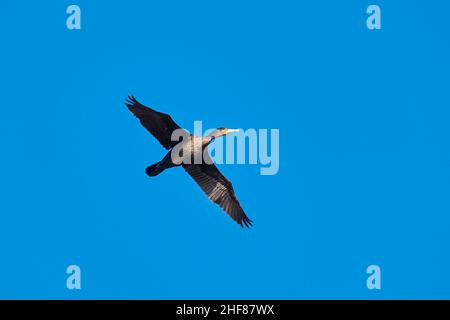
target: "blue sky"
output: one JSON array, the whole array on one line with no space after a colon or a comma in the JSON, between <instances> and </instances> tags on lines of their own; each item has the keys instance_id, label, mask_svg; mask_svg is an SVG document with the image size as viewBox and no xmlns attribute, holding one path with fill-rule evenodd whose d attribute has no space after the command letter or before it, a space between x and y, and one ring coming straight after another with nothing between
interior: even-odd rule
<instances>
[{"instance_id":1,"label":"blue sky","mask_svg":"<svg viewBox=\"0 0 450 320\"><path fill-rule=\"evenodd\" d=\"M450 71L449 4L443 1L266 1L84 1L5 1L0 2L1 71L2 115L0 119L0 196L0 298L20 298L231 299L311 299L450 298L450 254L448 249L450 221L449 80ZM241 229L208 199L181 168L172 169L153 179L145 176L145 167L161 159L165 152L122 104L129 93L148 105L171 114L178 123L192 131L194 120L202 120L205 127L271 128L280 129L280 172L273 176L261 176L258 165L220 165L220 169L230 179L245 210L255 223L251 230ZM66 27L66 7L75 2L82 10L82 30L69 31ZM382 10L382 30L371 31L366 28L366 7L375 2ZM82 269L82 291L67 290L65 268L74 263ZM382 290L366 289L366 268L375 263L382 269Z\"/></svg>"}]
</instances>

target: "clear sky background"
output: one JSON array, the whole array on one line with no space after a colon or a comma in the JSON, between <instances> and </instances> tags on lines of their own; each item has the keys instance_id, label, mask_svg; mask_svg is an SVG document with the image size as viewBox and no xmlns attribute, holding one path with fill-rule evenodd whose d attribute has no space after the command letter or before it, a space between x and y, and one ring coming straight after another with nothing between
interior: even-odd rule
<instances>
[{"instance_id":1,"label":"clear sky background","mask_svg":"<svg viewBox=\"0 0 450 320\"><path fill-rule=\"evenodd\" d=\"M51 298L202 299L399 298L450 298L450 179L449 120L450 30L448 22L448 1L91 1L0 1L0 81L1 103L0 132L0 298ZM255 228L242 229L209 200L180 167L151 179L143 170L166 153L122 104L128 94L133 94L145 104L171 114L178 123L191 131L194 120L202 120L205 127L275 128L280 130L280 172L273 176L261 176L258 165L224 165L218 166L234 184L236 193ZM66 287L66 267L74 263L82 267L82 291L69 291ZM366 28L366 7L375 2L382 10L382 30L372 32ZM82 10L82 30L69 31L66 27L66 7L75 2ZM382 290L366 289L366 268L375 263L382 269Z\"/></svg>"}]
</instances>

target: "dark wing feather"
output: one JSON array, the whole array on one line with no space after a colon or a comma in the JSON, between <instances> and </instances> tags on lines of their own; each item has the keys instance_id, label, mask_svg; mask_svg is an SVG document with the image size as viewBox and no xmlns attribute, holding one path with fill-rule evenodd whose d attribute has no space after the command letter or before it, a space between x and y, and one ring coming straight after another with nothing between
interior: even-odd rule
<instances>
[{"instance_id":1,"label":"dark wing feather","mask_svg":"<svg viewBox=\"0 0 450 320\"><path fill-rule=\"evenodd\" d=\"M206 194L210 200L217 204L234 220L243 227L244 225L249 228L252 224L252 221L247 217L235 195L232 185L223 175L214 164L201 163L203 164L187 164L183 165L184 168L188 173L197 183Z\"/></svg>"},{"instance_id":2,"label":"dark wing feather","mask_svg":"<svg viewBox=\"0 0 450 320\"><path fill-rule=\"evenodd\" d=\"M166 149L170 149L174 147L179 141L171 141L172 132L177 129L181 129L173 120L168 114L162 113L147 107L139 103L134 96L129 96L125 103L129 110L139 119L141 123Z\"/></svg>"}]
</instances>

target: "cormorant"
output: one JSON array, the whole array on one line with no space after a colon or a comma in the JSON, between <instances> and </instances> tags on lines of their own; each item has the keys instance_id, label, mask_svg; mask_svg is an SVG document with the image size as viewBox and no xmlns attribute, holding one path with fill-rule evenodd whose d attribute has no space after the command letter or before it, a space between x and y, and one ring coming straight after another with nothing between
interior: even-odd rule
<instances>
[{"instance_id":1,"label":"cormorant","mask_svg":"<svg viewBox=\"0 0 450 320\"><path fill-rule=\"evenodd\" d=\"M139 119L141 124L158 140L163 147L169 151L160 162L154 164L146 168L146 173L150 176L156 176L166 169L181 165L185 170L196 182L206 194L210 200L217 204L235 221L242 226L250 227L253 223L244 212L235 194L231 183L218 169L211 160L206 149L209 144L216 138L238 130L234 129L220 128L203 137L194 136L178 126L168 114L162 113L145 106L138 102L134 96L129 96L125 103L129 110ZM172 140L172 133L176 130L185 137L181 142ZM175 146L179 147L182 151L177 154L172 152ZM200 163L194 160L199 158L201 159ZM182 145L177 146L180 142Z\"/></svg>"}]
</instances>

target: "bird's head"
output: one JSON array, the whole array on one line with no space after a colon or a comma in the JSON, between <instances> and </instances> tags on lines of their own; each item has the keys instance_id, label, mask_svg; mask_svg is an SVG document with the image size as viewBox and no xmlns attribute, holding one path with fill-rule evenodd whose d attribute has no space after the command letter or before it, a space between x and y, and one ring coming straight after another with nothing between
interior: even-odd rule
<instances>
[{"instance_id":1,"label":"bird's head","mask_svg":"<svg viewBox=\"0 0 450 320\"><path fill-rule=\"evenodd\" d=\"M208 135L209 136L213 138L217 138L223 136L224 136L230 133L237 132L240 130L238 129L230 129L222 127L215 130Z\"/></svg>"}]
</instances>

